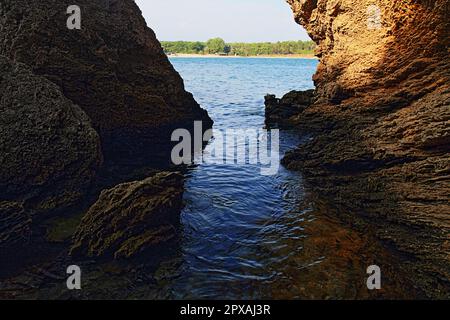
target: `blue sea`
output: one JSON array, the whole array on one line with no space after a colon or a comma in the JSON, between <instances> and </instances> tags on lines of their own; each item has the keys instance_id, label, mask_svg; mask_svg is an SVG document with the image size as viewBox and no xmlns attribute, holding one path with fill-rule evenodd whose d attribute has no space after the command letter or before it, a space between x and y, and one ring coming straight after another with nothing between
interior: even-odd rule
<instances>
[{"instance_id":1,"label":"blue sea","mask_svg":"<svg viewBox=\"0 0 450 320\"><path fill-rule=\"evenodd\" d=\"M190 170L186 185L185 206L181 218L182 225L181 258L169 267L172 275L163 281L167 298L268 298L272 296L268 289L272 283L289 280L288 266L291 256L301 250L301 239L305 236L299 224L304 220L305 208L302 203L304 193L301 174L291 172L281 167L275 175L265 176L261 174L261 165L241 164L200 164ZM313 88L312 77L319 63L313 59L217 58L172 58L171 62L184 79L186 88L209 114L215 122L214 130L264 128L264 95L275 94L279 97L292 90L305 90ZM280 137L280 154L296 147L303 140L297 133L282 131ZM205 152L216 142L212 141ZM305 266L298 265L298 270Z\"/></svg>"}]
</instances>

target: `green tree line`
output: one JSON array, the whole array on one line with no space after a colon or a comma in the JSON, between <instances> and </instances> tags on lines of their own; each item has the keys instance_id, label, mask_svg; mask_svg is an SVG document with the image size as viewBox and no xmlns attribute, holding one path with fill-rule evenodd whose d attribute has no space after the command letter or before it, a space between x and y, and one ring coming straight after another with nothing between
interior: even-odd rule
<instances>
[{"instance_id":1,"label":"green tree line","mask_svg":"<svg viewBox=\"0 0 450 320\"><path fill-rule=\"evenodd\" d=\"M192 42L186 41L162 42L162 46L167 54L220 54L244 56L273 55L311 54L313 53L316 45L313 41L286 41L273 43L269 42L259 43L226 43L221 37L208 40L207 42Z\"/></svg>"}]
</instances>

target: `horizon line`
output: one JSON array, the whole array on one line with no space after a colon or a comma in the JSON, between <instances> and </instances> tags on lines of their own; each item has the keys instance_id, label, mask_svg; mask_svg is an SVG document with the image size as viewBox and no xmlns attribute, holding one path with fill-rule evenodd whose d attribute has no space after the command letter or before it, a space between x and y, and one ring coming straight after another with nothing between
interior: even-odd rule
<instances>
[{"instance_id":1,"label":"horizon line","mask_svg":"<svg viewBox=\"0 0 450 320\"><path fill-rule=\"evenodd\" d=\"M226 43L246 43L250 44L257 43L269 43L288 42L296 42L300 41L305 42L314 42L314 41L310 39L306 40L299 39L293 40L288 40L268 41L228 41L220 37L214 37L223 39ZM158 39L158 41L163 42L206 42L209 40L213 39L215 38L211 38L207 40L166 40Z\"/></svg>"}]
</instances>

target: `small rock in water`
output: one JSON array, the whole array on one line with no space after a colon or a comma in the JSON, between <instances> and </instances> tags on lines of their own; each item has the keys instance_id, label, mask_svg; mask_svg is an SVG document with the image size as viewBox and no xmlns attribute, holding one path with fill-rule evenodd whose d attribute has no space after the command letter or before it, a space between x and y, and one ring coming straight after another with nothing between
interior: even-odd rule
<instances>
[{"instance_id":1,"label":"small rock in water","mask_svg":"<svg viewBox=\"0 0 450 320\"><path fill-rule=\"evenodd\" d=\"M306 91L292 91L288 93L279 100L275 95L267 95L265 98L265 104L266 108L265 112L266 116L266 126L269 128L291 128L293 125L291 118L300 114L308 107L310 106L313 101L314 95L314 90L310 90Z\"/></svg>"}]
</instances>

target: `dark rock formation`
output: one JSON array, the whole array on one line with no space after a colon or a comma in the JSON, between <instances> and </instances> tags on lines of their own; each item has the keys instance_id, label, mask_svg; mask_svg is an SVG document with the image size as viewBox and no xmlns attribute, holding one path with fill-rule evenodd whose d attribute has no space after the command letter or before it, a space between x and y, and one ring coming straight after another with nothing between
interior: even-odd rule
<instances>
[{"instance_id":1,"label":"dark rock formation","mask_svg":"<svg viewBox=\"0 0 450 320\"><path fill-rule=\"evenodd\" d=\"M365 1L288 0L294 11L296 20L304 26L318 45L317 53L321 60L315 77L317 100L312 106L303 111L296 121L298 128L315 134L314 139L286 157L283 161L289 168L303 170L311 186L331 204L340 208L341 218L364 230L372 230L401 254L405 271L414 276L418 287L422 289L431 297L450 297L450 291L450 128L450 32L450 0Z\"/></svg>"},{"instance_id":2,"label":"dark rock formation","mask_svg":"<svg viewBox=\"0 0 450 320\"><path fill-rule=\"evenodd\" d=\"M265 120L267 128L288 128L292 127L295 120L293 117L297 117L308 107L312 104L314 96L314 90L310 90L306 91L293 91L286 94L280 100L273 95L267 95L265 98Z\"/></svg>"},{"instance_id":3,"label":"dark rock formation","mask_svg":"<svg viewBox=\"0 0 450 320\"><path fill-rule=\"evenodd\" d=\"M14 202L0 201L0 250L4 248L7 245L14 245L26 243L30 240L31 234L31 225L32 221L30 212L26 211L21 203Z\"/></svg>"},{"instance_id":4,"label":"dark rock formation","mask_svg":"<svg viewBox=\"0 0 450 320\"><path fill-rule=\"evenodd\" d=\"M182 205L183 183L183 176L177 173L162 172L144 180L119 185L109 190L103 191L98 200L90 209L84 217L74 238L74 243L70 253L76 256L104 257L112 255L116 258L129 258L149 248L165 243L175 237L175 227L179 222L179 215Z\"/></svg>"},{"instance_id":5,"label":"dark rock formation","mask_svg":"<svg viewBox=\"0 0 450 320\"><path fill-rule=\"evenodd\" d=\"M133 0L82 0L75 2L81 9L82 24L80 30L68 30L66 21L69 16L66 12L72 1L58 0L2 0L0 4L0 53L16 61L23 62L31 66L34 73L44 76L59 86L65 96L81 107L91 119L94 127L100 134L106 163L139 165L156 162L167 161L167 155L170 151L170 135L173 129L181 127L189 128L194 120L204 120L204 127L211 126L212 122L205 111L196 103L191 94L185 91L182 79L170 64L152 30L147 27L139 9Z\"/></svg>"},{"instance_id":6,"label":"dark rock formation","mask_svg":"<svg viewBox=\"0 0 450 320\"><path fill-rule=\"evenodd\" d=\"M213 122L196 102L191 94L185 91L182 79L169 62L153 32L147 26L136 3L131 0L81 0L76 3L81 9L81 30L67 29L67 8L75 3L67 1L45 0L1 0L0 5L0 55L5 57L0 60L0 192L2 231L14 230L14 220L20 230L30 230L30 216L40 213L39 217L64 211L69 205L78 208L89 205L83 200L94 198L102 187L145 177L157 167L169 164L171 147L170 135L175 128L191 129L195 120L202 120L205 131ZM13 239L5 234L0 239ZM22 215L24 220L17 220Z\"/></svg>"},{"instance_id":7,"label":"dark rock formation","mask_svg":"<svg viewBox=\"0 0 450 320\"><path fill-rule=\"evenodd\" d=\"M183 178L180 174L154 173L170 163L171 131L179 128L192 129L195 120L203 121L204 131L212 126L212 120L185 89L182 79L169 62L154 34L147 26L134 0L80 0L75 3L63 0L0 0L0 268L2 281L25 270L54 268L64 270L72 257L67 256L71 237L76 229L72 252L76 256L128 258L175 238L182 202ZM81 30L68 30L66 8L75 4L81 8ZM97 202L90 209L77 229L81 217L98 196L101 190L125 181L137 180L154 175L142 181L119 185L103 192ZM32 279L29 285L33 294L37 291Z\"/></svg>"},{"instance_id":8,"label":"dark rock formation","mask_svg":"<svg viewBox=\"0 0 450 320\"><path fill-rule=\"evenodd\" d=\"M0 246L12 239L22 238L22 230L29 230L30 214L22 206L31 207L37 211L69 206L81 198L94 177L101 160L99 136L91 126L89 118L80 108L64 97L57 86L45 78L33 75L28 67L19 63L14 63L0 56L0 213Z\"/></svg>"}]
</instances>

